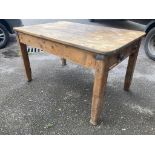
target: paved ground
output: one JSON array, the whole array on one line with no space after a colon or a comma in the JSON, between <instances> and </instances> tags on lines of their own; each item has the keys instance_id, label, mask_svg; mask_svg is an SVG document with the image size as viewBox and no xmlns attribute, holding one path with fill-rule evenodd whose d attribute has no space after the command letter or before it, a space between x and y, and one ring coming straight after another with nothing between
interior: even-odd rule
<instances>
[{"instance_id":1,"label":"paved ground","mask_svg":"<svg viewBox=\"0 0 155 155\"><path fill-rule=\"evenodd\" d=\"M155 94L154 96L155 89L155 66L153 61L147 58L143 50L143 44L142 44L136 67L133 81L130 92L123 91L123 84L127 61L124 62L110 72L108 82L105 98L105 105L103 115L103 122L98 126L94 127L89 124L90 111L93 82L93 70L83 68L78 65L70 63L69 61L67 67L62 67L59 58L51 55L41 53L35 54L30 54L30 58L33 74L33 80L31 83L27 83L25 77L21 58L18 54L19 50L14 36L12 36L10 44L4 49L0 51L0 134L155 134ZM129 27L135 28L132 23L125 23L120 24L114 23L115 27L121 27L125 28ZM106 22L102 25L109 25ZM137 27L141 29L142 27L138 25Z\"/></svg>"}]
</instances>

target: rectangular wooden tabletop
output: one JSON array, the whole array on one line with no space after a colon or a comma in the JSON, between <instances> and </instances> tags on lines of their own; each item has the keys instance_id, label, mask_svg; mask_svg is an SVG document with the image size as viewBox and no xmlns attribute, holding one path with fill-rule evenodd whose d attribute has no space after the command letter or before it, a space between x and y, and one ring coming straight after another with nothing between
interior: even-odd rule
<instances>
[{"instance_id":1,"label":"rectangular wooden tabletop","mask_svg":"<svg viewBox=\"0 0 155 155\"><path fill-rule=\"evenodd\" d=\"M101 26L82 24L62 21L60 22L30 26L15 28L17 32L17 39L19 40L19 44L20 50L22 54L26 74L28 81L32 81L31 69L28 52L27 51L27 45L43 49L43 50L62 58L62 64L66 66L66 59L70 60L86 67L90 67L95 69L94 83L93 90L91 110L91 115L90 124L96 125L100 122L101 118L101 113L103 108L104 102L102 101L104 92L105 92L108 75L109 70L116 66L126 58L129 57L128 64L124 85L124 89L128 91L131 84L132 79L138 53L140 44L141 38L146 33L139 31L127 30L123 29L119 29Z\"/></svg>"},{"instance_id":2,"label":"rectangular wooden tabletop","mask_svg":"<svg viewBox=\"0 0 155 155\"><path fill-rule=\"evenodd\" d=\"M78 23L69 22L63 21L58 22L45 24L44 24L29 26L19 27L14 29L18 32L21 32L27 34L41 38L47 39L49 40L58 42L63 44L68 45L82 49L92 52L96 53L105 54L111 53L131 43L136 40L145 35L145 33L141 31L130 30L114 28L95 25L82 24Z\"/></svg>"}]
</instances>

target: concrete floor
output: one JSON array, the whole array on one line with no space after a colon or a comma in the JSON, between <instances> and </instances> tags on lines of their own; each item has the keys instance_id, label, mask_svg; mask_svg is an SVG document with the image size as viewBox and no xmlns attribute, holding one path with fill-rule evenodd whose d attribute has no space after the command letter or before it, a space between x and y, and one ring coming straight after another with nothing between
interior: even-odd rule
<instances>
[{"instance_id":1,"label":"concrete floor","mask_svg":"<svg viewBox=\"0 0 155 155\"><path fill-rule=\"evenodd\" d=\"M127 62L126 60L115 68L110 71L105 97L105 106L103 110L103 122L99 125L94 127L89 124L91 101L93 82L93 77L94 71L90 69L87 69L75 64L68 62L67 66L62 67L59 58L54 56L43 53L30 54L30 59L33 76L33 81L27 84L23 68L22 60L18 53L19 51L15 36L11 36L11 40L8 46L4 49L0 49L0 134L79 134L155 134L155 68L154 61L148 59L143 50L143 41L141 47L130 92L125 92L123 89L123 85ZM133 26L133 23L126 22L121 25L114 23L110 24L112 26L124 28L137 27L141 30L141 26ZM105 22L102 26L109 24Z\"/></svg>"}]
</instances>

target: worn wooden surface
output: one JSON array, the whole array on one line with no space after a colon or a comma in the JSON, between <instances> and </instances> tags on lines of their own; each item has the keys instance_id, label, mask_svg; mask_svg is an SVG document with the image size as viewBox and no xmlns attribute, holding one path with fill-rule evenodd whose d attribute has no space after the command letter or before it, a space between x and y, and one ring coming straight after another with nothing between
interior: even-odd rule
<instances>
[{"instance_id":1,"label":"worn wooden surface","mask_svg":"<svg viewBox=\"0 0 155 155\"><path fill-rule=\"evenodd\" d=\"M129 44L138 38L139 38L144 35L144 32L131 30L119 29L101 26L84 24L68 22L64 21L60 21L60 22L45 24L31 26L27 26L16 28L15 29L16 31L21 32L35 36L43 38L54 41L68 45L69 45L83 49L93 52L98 53L108 54L125 46Z\"/></svg>"},{"instance_id":2,"label":"worn wooden surface","mask_svg":"<svg viewBox=\"0 0 155 155\"><path fill-rule=\"evenodd\" d=\"M92 101L91 112L91 116L90 123L94 125L97 125L101 119L101 113L103 109L103 103L104 105L103 98L106 86L108 74L108 59L105 58L104 61L100 60L97 61L96 64L94 84L93 91Z\"/></svg>"},{"instance_id":3,"label":"worn wooden surface","mask_svg":"<svg viewBox=\"0 0 155 155\"><path fill-rule=\"evenodd\" d=\"M63 58L68 59L74 62L82 65L86 67L96 68L95 67L95 62L96 64L95 55L97 54L80 49L70 46L66 45L53 41L48 40L46 39L33 36L25 34L19 32L18 35L19 40L21 43L29 45L33 47L36 47L43 50L47 52Z\"/></svg>"},{"instance_id":4,"label":"worn wooden surface","mask_svg":"<svg viewBox=\"0 0 155 155\"><path fill-rule=\"evenodd\" d=\"M32 74L31 76L32 72L31 74L31 69L28 55L27 50L27 48L25 44L19 43L19 45L22 56L25 69L25 72L29 83L32 79Z\"/></svg>"},{"instance_id":5,"label":"worn wooden surface","mask_svg":"<svg viewBox=\"0 0 155 155\"><path fill-rule=\"evenodd\" d=\"M97 125L101 117L101 111L102 113L104 103L102 99L105 91L107 80L108 75L108 71L114 67L128 57L129 59L125 81L124 87L125 91L129 89L133 75L135 65L141 39L144 34L143 32L110 28L106 27L98 26L85 25L76 23L64 22L59 22L52 24L46 24L26 27L20 28L16 28L17 34L19 41L19 45L21 50L25 68L26 74L29 82L32 79L31 74L31 70L28 55L26 49L26 45L39 48L50 53L61 57L62 65L66 65L66 59L70 60L74 62L82 65L85 67L90 67L95 69L95 77L94 82L92 102L91 113L91 118L90 122L94 125Z\"/></svg>"},{"instance_id":6,"label":"worn wooden surface","mask_svg":"<svg viewBox=\"0 0 155 155\"><path fill-rule=\"evenodd\" d=\"M124 90L128 91L130 87L132 80L135 67L138 54L138 51L135 52L129 56L128 64L125 78L124 86Z\"/></svg>"}]
</instances>

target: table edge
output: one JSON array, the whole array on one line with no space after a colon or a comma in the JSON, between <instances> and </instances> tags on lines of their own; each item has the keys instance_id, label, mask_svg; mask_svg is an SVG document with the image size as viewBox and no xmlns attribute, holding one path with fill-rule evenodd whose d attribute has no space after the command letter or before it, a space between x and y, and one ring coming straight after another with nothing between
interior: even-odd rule
<instances>
[{"instance_id":1,"label":"table edge","mask_svg":"<svg viewBox=\"0 0 155 155\"><path fill-rule=\"evenodd\" d=\"M56 39L47 37L40 35L36 35L32 33L28 32L28 33L24 31L18 29L18 27L14 27L16 28L13 28L16 32L18 36L18 32L21 33L32 36L40 38L46 39L50 41L52 41L63 44L64 45L70 46L81 49L82 50L86 50L86 51L102 55L107 55L107 56L117 52L118 51L128 46L134 42L142 38L146 35L144 31L144 34L132 41L125 45L113 50L109 51L105 52L107 51L102 52L104 51L101 51L94 49L79 45L78 45L71 43L70 43Z\"/></svg>"}]
</instances>

